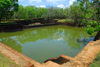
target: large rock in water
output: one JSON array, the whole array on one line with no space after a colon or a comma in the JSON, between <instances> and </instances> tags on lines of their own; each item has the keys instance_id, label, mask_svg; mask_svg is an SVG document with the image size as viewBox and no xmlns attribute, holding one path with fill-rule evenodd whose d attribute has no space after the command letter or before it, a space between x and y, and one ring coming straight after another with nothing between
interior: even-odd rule
<instances>
[{"instance_id":1,"label":"large rock in water","mask_svg":"<svg viewBox=\"0 0 100 67\"><path fill-rule=\"evenodd\" d=\"M100 30L96 35L94 39L94 41L99 40L100 38Z\"/></svg>"}]
</instances>

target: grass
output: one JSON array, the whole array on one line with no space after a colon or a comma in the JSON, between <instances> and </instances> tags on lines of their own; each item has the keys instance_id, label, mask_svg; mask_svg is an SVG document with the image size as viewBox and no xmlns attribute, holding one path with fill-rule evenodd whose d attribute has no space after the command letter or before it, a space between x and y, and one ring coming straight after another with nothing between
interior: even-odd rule
<instances>
[{"instance_id":1,"label":"grass","mask_svg":"<svg viewBox=\"0 0 100 67\"><path fill-rule=\"evenodd\" d=\"M74 20L70 19L62 19L58 20L60 19L56 19L54 19L59 21L57 22L74 22Z\"/></svg>"},{"instance_id":2,"label":"grass","mask_svg":"<svg viewBox=\"0 0 100 67\"><path fill-rule=\"evenodd\" d=\"M10 21L15 20L13 21L18 20L20 19L7 19L7 21ZM1 19L4 21L5 21L5 19ZM21 19L19 20L23 20L25 19Z\"/></svg>"},{"instance_id":3,"label":"grass","mask_svg":"<svg viewBox=\"0 0 100 67\"><path fill-rule=\"evenodd\" d=\"M93 63L89 66L92 67L100 67L100 51L97 56L94 60Z\"/></svg>"},{"instance_id":4,"label":"grass","mask_svg":"<svg viewBox=\"0 0 100 67\"><path fill-rule=\"evenodd\" d=\"M74 19L56 19L54 19L59 21L57 22L74 22ZM91 21L95 21L93 20L87 20L91 22ZM76 20L78 21L82 20L80 19ZM99 22L100 22L100 21L99 20Z\"/></svg>"},{"instance_id":5,"label":"grass","mask_svg":"<svg viewBox=\"0 0 100 67\"><path fill-rule=\"evenodd\" d=\"M6 21L1 21L0 25L5 25L16 24L16 22Z\"/></svg>"},{"instance_id":6,"label":"grass","mask_svg":"<svg viewBox=\"0 0 100 67\"><path fill-rule=\"evenodd\" d=\"M22 67L18 65L9 59L5 57L0 53L0 67Z\"/></svg>"}]
</instances>

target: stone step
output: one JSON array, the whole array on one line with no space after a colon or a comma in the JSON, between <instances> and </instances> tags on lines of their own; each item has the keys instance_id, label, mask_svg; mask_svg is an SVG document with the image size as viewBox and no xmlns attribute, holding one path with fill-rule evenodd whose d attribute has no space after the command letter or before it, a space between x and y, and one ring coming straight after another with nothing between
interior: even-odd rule
<instances>
[{"instance_id":1,"label":"stone step","mask_svg":"<svg viewBox=\"0 0 100 67\"><path fill-rule=\"evenodd\" d=\"M51 61L48 61L48 62L41 64L44 65L46 66L44 67L58 67L62 66L58 64Z\"/></svg>"}]
</instances>

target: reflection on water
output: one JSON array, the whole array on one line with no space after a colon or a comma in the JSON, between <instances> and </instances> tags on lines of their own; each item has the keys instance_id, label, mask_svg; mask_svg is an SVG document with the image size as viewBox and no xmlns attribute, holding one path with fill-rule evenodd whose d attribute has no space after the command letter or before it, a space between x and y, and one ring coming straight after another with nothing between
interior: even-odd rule
<instances>
[{"instance_id":1,"label":"reflection on water","mask_svg":"<svg viewBox=\"0 0 100 67\"><path fill-rule=\"evenodd\" d=\"M0 41L5 44L16 50L33 59L41 63L47 59L49 58L61 56L59 55L63 54L73 57L79 52L80 52L82 48L91 40L93 40L93 36L91 39L91 36L87 34L85 30L84 29L84 28L71 27L58 25L56 26L41 27L37 28L27 29L23 31L14 32L8 33L0 33L0 35L3 35L1 36L0 37ZM84 42L78 42L77 39L81 39L82 38L89 38ZM94 35L96 34L95 32ZM89 39L90 38L90 40Z\"/></svg>"}]
</instances>

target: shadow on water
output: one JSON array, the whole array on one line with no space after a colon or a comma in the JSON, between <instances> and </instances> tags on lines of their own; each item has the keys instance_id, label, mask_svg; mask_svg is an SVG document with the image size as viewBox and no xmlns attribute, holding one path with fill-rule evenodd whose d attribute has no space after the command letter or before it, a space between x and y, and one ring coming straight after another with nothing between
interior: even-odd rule
<instances>
[{"instance_id":1,"label":"shadow on water","mask_svg":"<svg viewBox=\"0 0 100 67\"><path fill-rule=\"evenodd\" d=\"M95 37L93 36L86 38L77 39L78 42L82 42L86 44L90 41L93 41Z\"/></svg>"}]
</instances>

